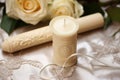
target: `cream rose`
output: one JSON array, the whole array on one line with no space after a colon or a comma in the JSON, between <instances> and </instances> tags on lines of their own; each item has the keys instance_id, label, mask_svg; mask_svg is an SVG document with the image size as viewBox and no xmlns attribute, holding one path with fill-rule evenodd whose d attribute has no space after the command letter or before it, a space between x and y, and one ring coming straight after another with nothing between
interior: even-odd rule
<instances>
[{"instance_id":1,"label":"cream rose","mask_svg":"<svg viewBox=\"0 0 120 80\"><path fill-rule=\"evenodd\" d=\"M20 19L27 23L29 23L35 25L36 24L44 18L47 14L47 4L46 0L6 0L6 11L7 15L11 17L16 19Z\"/></svg>"},{"instance_id":2,"label":"cream rose","mask_svg":"<svg viewBox=\"0 0 120 80\"><path fill-rule=\"evenodd\" d=\"M83 8L84 7L75 0L53 0L53 1L49 7L49 12L50 18L51 18L62 15L66 15L71 16L76 18L82 15L84 11Z\"/></svg>"}]
</instances>

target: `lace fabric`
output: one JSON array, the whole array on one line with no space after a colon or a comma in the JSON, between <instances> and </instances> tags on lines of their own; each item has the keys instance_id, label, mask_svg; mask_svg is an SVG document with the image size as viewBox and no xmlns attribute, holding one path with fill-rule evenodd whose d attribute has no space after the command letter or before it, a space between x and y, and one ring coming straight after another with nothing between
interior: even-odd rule
<instances>
[{"instance_id":1,"label":"lace fabric","mask_svg":"<svg viewBox=\"0 0 120 80\"><path fill-rule=\"evenodd\" d=\"M48 43L33 47L28 49L22 50L13 54L2 52L1 45L1 43L9 36L4 31L0 29L0 80L42 80L41 76L45 78L49 78L54 77L50 80L120 80L120 37L120 33L117 33L114 37L112 36L119 28L120 24L118 23L113 23L107 30L99 29L84 33L83 33L78 36L77 49L77 53L78 61L77 65L68 68L64 68L62 72L59 71L61 71L61 67L54 65L48 66L42 70L42 73L40 74L41 69L45 66L51 64L52 62L51 60L53 51L51 43ZM21 33L23 31L28 30L33 28L23 27L23 28L19 28L19 29L13 32L11 36ZM57 76L54 75L58 74L57 75Z\"/></svg>"}]
</instances>

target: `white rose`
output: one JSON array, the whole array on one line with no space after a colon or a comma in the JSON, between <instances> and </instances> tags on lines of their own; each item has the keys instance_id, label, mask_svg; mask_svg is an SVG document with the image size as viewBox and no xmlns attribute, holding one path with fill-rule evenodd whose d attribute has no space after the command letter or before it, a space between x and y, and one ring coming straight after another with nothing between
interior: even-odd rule
<instances>
[{"instance_id":1,"label":"white rose","mask_svg":"<svg viewBox=\"0 0 120 80\"><path fill-rule=\"evenodd\" d=\"M51 18L62 15L66 15L71 16L76 18L81 16L83 14L84 10L83 11L83 6L80 4L75 0L53 0L53 1L50 6L49 9L49 14Z\"/></svg>"},{"instance_id":2,"label":"white rose","mask_svg":"<svg viewBox=\"0 0 120 80\"><path fill-rule=\"evenodd\" d=\"M6 12L8 16L16 19L20 19L27 23L34 24L35 25L36 24L44 18L47 14L47 4L46 0L6 0Z\"/></svg>"}]
</instances>

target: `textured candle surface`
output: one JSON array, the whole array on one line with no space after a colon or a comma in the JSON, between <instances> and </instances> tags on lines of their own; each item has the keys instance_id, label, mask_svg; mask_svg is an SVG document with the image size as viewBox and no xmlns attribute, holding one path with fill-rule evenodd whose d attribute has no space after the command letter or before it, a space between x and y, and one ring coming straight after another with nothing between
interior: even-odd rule
<instances>
[{"instance_id":1,"label":"textured candle surface","mask_svg":"<svg viewBox=\"0 0 120 80\"><path fill-rule=\"evenodd\" d=\"M30 31L20 34L16 35L17 36L10 37L3 42L2 45L2 50L6 52L12 53L20 50L34 46L48 42L50 42L52 39L52 34L50 28L49 30L49 26L45 27L37 29ZM76 21L79 25L79 29L78 33L80 33L95 29L103 26L104 24L104 20L103 16L99 13L94 13L96 14L93 14L83 17L76 19ZM21 44L21 43L25 43L25 44ZM26 43L28 45L25 45Z\"/></svg>"},{"instance_id":2,"label":"textured candle surface","mask_svg":"<svg viewBox=\"0 0 120 80\"><path fill-rule=\"evenodd\" d=\"M75 53L76 52L77 36L77 32L79 28L79 26L73 18L66 16L59 16L61 17L57 17L53 19L50 23L51 30L53 31L53 51L54 49L53 53L54 51L53 56L53 63L54 63L60 66L64 66L63 65L69 56ZM77 60L77 57L72 57L65 66L66 67L71 66L75 64Z\"/></svg>"}]
</instances>

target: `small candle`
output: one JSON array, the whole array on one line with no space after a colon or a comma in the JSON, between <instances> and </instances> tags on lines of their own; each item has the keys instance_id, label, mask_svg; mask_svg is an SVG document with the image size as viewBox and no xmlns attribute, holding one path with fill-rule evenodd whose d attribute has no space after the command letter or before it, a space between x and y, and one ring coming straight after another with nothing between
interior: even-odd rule
<instances>
[{"instance_id":1,"label":"small candle","mask_svg":"<svg viewBox=\"0 0 120 80\"><path fill-rule=\"evenodd\" d=\"M67 16L60 16L55 18L50 22L50 26L52 30L53 34L53 53L54 51L53 56L52 60L53 58L53 63L54 63L60 66L63 66L64 62L66 61L69 56L75 53L76 53L77 36L77 31L78 33L79 26L76 22L74 18ZM77 60L77 57L72 57L67 63L65 66L66 67L71 66L75 64L76 64Z\"/></svg>"}]
</instances>

